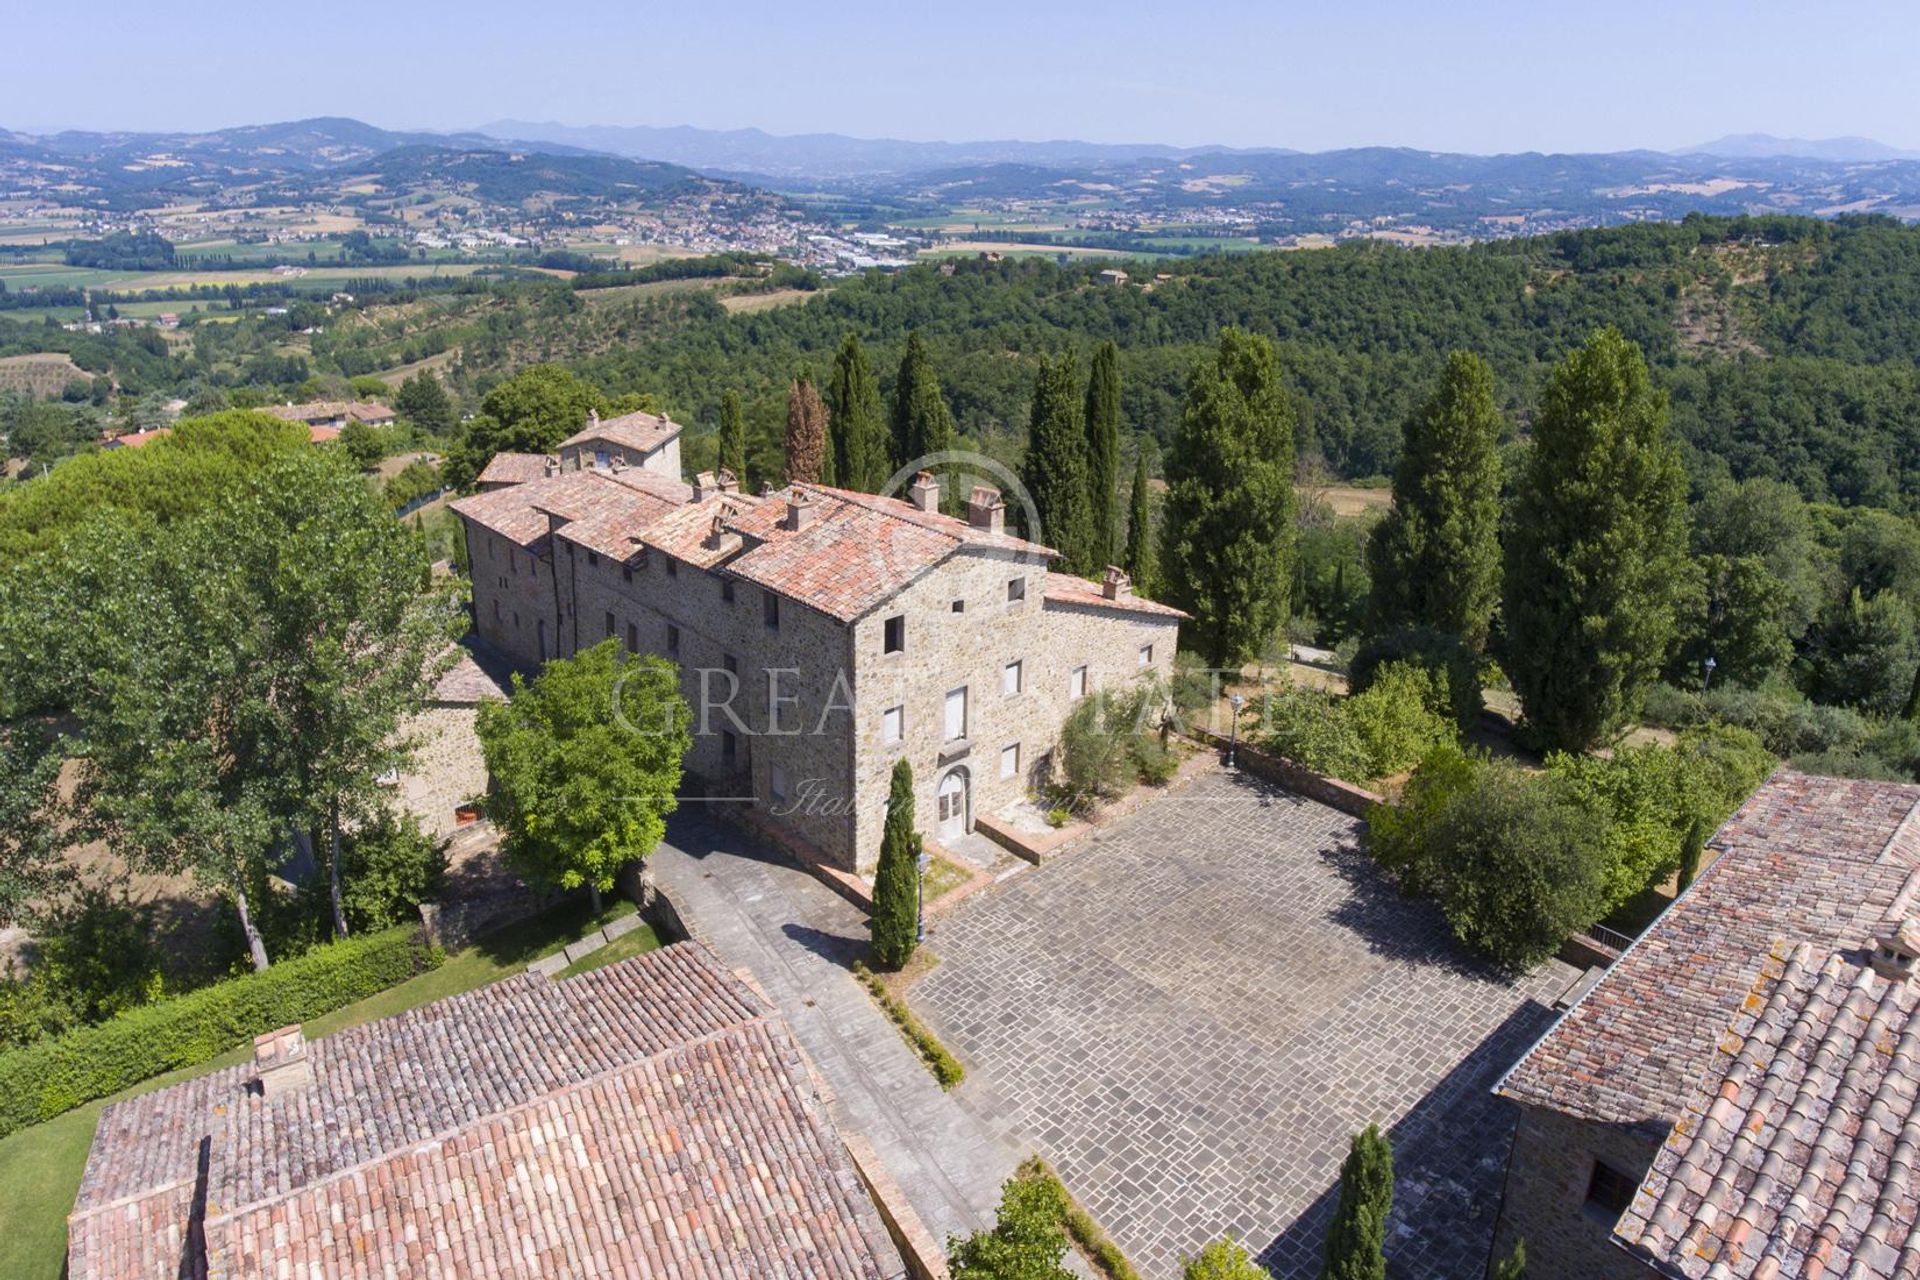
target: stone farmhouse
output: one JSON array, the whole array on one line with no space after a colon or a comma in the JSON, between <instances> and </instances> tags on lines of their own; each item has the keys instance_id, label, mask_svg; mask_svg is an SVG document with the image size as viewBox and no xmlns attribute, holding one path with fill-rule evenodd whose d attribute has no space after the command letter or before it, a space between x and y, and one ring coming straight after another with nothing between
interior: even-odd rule
<instances>
[{"instance_id":1,"label":"stone farmhouse","mask_svg":"<svg viewBox=\"0 0 1920 1280\"><path fill-rule=\"evenodd\" d=\"M1920 925L1920 786L1820 778L1781 771L1715 835L1713 863L1505 1078L1499 1090L1521 1106L1496 1247L1498 1257L1524 1236L1532 1272L1569 1280L1639 1280L1649 1275L1727 1280L1839 1277L1874 1280L1920 1276L1920 1184L1915 1178L1920 1139L1920 991L1914 980Z\"/></svg>"},{"instance_id":2,"label":"stone farmhouse","mask_svg":"<svg viewBox=\"0 0 1920 1280\"><path fill-rule=\"evenodd\" d=\"M428 1275L625 1280L894 1280L904 1269L793 1037L774 1009L697 943L683 943L560 981L531 972L310 1042L296 1025L258 1038L252 1060L104 1109L69 1226L70 1280L172 1280L291 1275L329 1280Z\"/></svg>"},{"instance_id":3,"label":"stone farmhouse","mask_svg":"<svg viewBox=\"0 0 1920 1280\"><path fill-rule=\"evenodd\" d=\"M1019 801L1048 769L1062 723L1080 696L1171 670L1181 612L1136 596L1118 569L1098 584L1048 571L1051 550L1007 533L1000 494L975 487L964 519L941 514L937 482L923 472L904 501L804 483L756 496L741 493L728 474L678 478L677 427L592 422L552 459L494 459L481 478L485 491L452 504L465 526L479 638L526 668L614 637L634 652L664 655L680 664L696 738L686 766L712 796L751 800L805 853L841 870L866 874L877 858L891 768L905 758L915 771L917 810L936 839L959 839L977 818Z\"/></svg>"},{"instance_id":4,"label":"stone farmhouse","mask_svg":"<svg viewBox=\"0 0 1920 1280\"><path fill-rule=\"evenodd\" d=\"M391 426L397 417L390 407L377 402L317 401L300 404L288 404L266 407L261 411L288 421L303 423L311 427L324 427L340 430L354 422L372 426Z\"/></svg>"}]
</instances>

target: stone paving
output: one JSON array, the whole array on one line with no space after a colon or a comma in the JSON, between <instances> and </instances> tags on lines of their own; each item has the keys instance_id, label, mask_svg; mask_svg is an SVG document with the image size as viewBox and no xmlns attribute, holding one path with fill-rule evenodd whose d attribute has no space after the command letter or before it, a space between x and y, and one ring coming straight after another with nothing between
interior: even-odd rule
<instances>
[{"instance_id":1,"label":"stone paving","mask_svg":"<svg viewBox=\"0 0 1920 1280\"><path fill-rule=\"evenodd\" d=\"M1354 819L1239 775L1209 772L1041 868L998 885L942 919L930 944L943 962L912 990L912 1004L969 1066L968 1105L1030 1139L1150 1280L1175 1280L1183 1257L1225 1233L1242 1240L1282 1277L1314 1277L1350 1132L1376 1121L1392 1132L1399 1183L1387 1249L1394 1277L1478 1277L1484 1273L1514 1117L1488 1090L1551 1020L1550 1003L1576 975L1556 962L1512 983L1463 958L1431 905L1402 897L1364 859Z\"/></svg>"}]
</instances>

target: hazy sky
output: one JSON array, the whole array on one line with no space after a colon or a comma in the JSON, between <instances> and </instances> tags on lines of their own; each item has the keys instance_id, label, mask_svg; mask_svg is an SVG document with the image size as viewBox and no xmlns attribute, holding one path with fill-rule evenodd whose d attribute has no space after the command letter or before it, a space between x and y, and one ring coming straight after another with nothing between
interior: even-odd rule
<instances>
[{"instance_id":1,"label":"hazy sky","mask_svg":"<svg viewBox=\"0 0 1920 1280\"><path fill-rule=\"evenodd\" d=\"M927 139L1041 138L1322 148L1385 143L1464 151L1667 149L1745 131L1807 137L1858 134L1920 149L1920 5L1586 0L1372 0L1364 4L1244 3L1239 0L876 2L525 0L340 0L299 6L282 0L70 3L6 0L0 31L11 51L0 84L0 128L199 129L325 114L351 116L389 127L462 128L505 117L582 124L684 124Z\"/></svg>"}]
</instances>

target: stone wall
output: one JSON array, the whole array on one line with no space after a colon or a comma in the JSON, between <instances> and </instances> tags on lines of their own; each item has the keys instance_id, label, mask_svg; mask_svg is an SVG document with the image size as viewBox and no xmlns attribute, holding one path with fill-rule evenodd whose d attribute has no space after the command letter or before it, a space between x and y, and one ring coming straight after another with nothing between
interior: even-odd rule
<instances>
[{"instance_id":1,"label":"stone wall","mask_svg":"<svg viewBox=\"0 0 1920 1280\"><path fill-rule=\"evenodd\" d=\"M1384 801L1383 796L1366 788L1314 772L1295 762L1260 750L1241 738L1233 749L1237 765L1257 777L1356 817L1365 818L1372 807ZM1191 737L1225 751L1230 745L1230 738L1197 726L1186 728Z\"/></svg>"},{"instance_id":2,"label":"stone wall","mask_svg":"<svg viewBox=\"0 0 1920 1280\"><path fill-rule=\"evenodd\" d=\"M556 651L558 600L551 566L499 535L463 518L468 546L474 626L483 641L524 668L533 669Z\"/></svg>"},{"instance_id":3,"label":"stone wall","mask_svg":"<svg viewBox=\"0 0 1920 1280\"><path fill-rule=\"evenodd\" d=\"M1525 1240L1529 1274L1564 1280L1646 1280L1648 1269L1610 1241L1617 1214L1608 1214L1587 1200L1596 1159L1638 1182L1649 1169L1665 1134L1664 1125L1659 1133L1585 1121L1537 1106L1523 1105L1511 1153L1500 1220L1497 1226L1494 1259L1506 1258L1520 1238Z\"/></svg>"}]
</instances>

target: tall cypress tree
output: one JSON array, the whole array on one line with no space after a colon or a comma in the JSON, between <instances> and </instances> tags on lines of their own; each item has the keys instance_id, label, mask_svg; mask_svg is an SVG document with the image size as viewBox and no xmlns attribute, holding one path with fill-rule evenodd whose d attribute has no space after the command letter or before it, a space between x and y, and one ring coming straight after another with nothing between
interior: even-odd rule
<instances>
[{"instance_id":1,"label":"tall cypress tree","mask_svg":"<svg viewBox=\"0 0 1920 1280\"><path fill-rule=\"evenodd\" d=\"M842 487L863 492L876 492L889 476L888 426L877 380L856 334L848 331L837 354L827 390L835 455L835 482Z\"/></svg>"},{"instance_id":2,"label":"tall cypress tree","mask_svg":"<svg viewBox=\"0 0 1920 1280\"><path fill-rule=\"evenodd\" d=\"M894 389L891 421L892 465L897 468L925 455L951 449L953 434L953 422L924 342L917 331L910 332Z\"/></svg>"},{"instance_id":3,"label":"tall cypress tree","mask_svg":"<svg viewBox=\"0 0 1920 1280\"><path fill-rule=\"evenodd\" d=\"M1035 384L1028 445L1021 475L1039 521L1039 529L1028 531L1028 536L1044 541L1060 553L1061 567L1069 573L1092 574L1102 567L1093 550L1093 531L1088 499L1087 445L1076 362L1070 351L1056 361L1041 357Z\"/></svg>"},{"instance_id":4,"label":"tall cypress tree","mask_svg":"<svg viewBox=\"0 0 1920 1280\"><path fill-rule=\"evenodd\" d=\"M912 769L903 758L893 768L873 897L873 908L870 920L872 951L877 965L897 971L910 959L917 942L919 904L918 863L922 839L916 829Z\"/></svg>"},{"instance_id":5,"label":"tall cypress tree","mask_svg":"<svg viewBox=\"0 0 1920 1280\"><path fill-rule=\"evenodd\" d=\"M1120 382L1117 346L1110 340L1097 346L1092 359L1086 397L1085 420L1088 444L1088 483L1091 533L1089 552L1096 570L1115 563L1119 552L1117 525L1118 456L1120 427Z\"/></svg>"},{"instance_id":6,"label":"tall cypress tree","mask_svg":"<svg viewBox=\"0 0 1920 1280\"><path fill-rule=\"evenodd\" d=\"M1197 649L1216 667L1237 666L1259 652L1286 618L1293 556L1294 411L1280 381L1274 348L1263 338L1229 327L1222 330L1215 355L1199 362L1190 374L1181 424L1166 461L1168 487L1159 568L1168 599L1194 616L1190 629Z\"/></svg>"},{"instance_id":7,"label":"tall cypress tree","mask_svg":"<svg viewBox=\"0 0 1920 1280\"><path fill-rule=\"evenodd\" d=\"M1391 1148L1376 1126L1372 1125L1354 1137L1341 1173L1339 1203L1326 1240L1323 1280L1385 1280L1384 1240L1393 1191L1394 1177Z\"/></svg>"},{"instance_id":8,"label":"tall cypress tree","mask_svg":"<svg viewBox=\"0 0 1920 1280\"><path fill-rule=\"evenodd\" d=\"M1687 566L1687 482L1676 444L1669 435L1666 395L1653 389L1641 351L1617 331L1600 331L1552 372L1535 425L1533 448L1519 482L1505 559L1505 665L1531 727L1549 746L1580 752L1603 740L1637 712L1642 691L1657 676L1675 636L1677 605Z\"/></svg>"},{"instance_id":9,"label":"tall cypress tree","mask_svg":"<svg viewBox=\"0 0 1920 1280\"><path fill-rule=\"evenodd\" d=\"M1393 481L1393 508L1372 532L1367 548L1374 627L1381 632L1402 626L1422 626L1458 635L1475 648L1484 646L1500 590L1501 567L1498 534L1502 469L1498 450L1502 421L1495 405L1492 374L1486 362L1469 352L1453 352L1433 393L1403 427L1403 448Z\"/></svg>"},{"instance_id":10,"label":"tall cypress tree","mask_svg":"<svg viewBox=\"0 0 1920 1280\"><path fill-rule=\"evenodd\" d=\"M1153 536L1151 500L1146 443L1143 439L1138 450L1129 503L1129 515L1124 558L1124 567L1132 581L1135 592L1152 598L1156 590L1157 566L1156 548Z\"/></svg>"},{"instance_id":11,"label":"tall cypress tree","mask_svg":"<svg viewBox=\"0 0 1920 1280\"><path fill-rule=\"evenodd\" d=\"M821 483L828 456L828 423L827 412L808 374L804 371L789 386L786 438L786 482Z\"/></svg>"},{"instance_id":12,"label":"tall cypress tree","mask_svg":"<svg viewBox=\"0 0 1920 1280\"><path fill-rule=\"evenodd\" d=\"M742 402L738 391L729 389L722 396L718 437L718 466L731 472L744 491L747 487L746 460L746 432Z\"/></svg>"}]
</instances>

